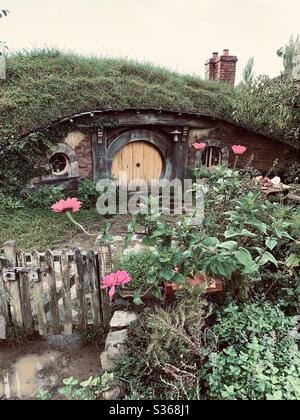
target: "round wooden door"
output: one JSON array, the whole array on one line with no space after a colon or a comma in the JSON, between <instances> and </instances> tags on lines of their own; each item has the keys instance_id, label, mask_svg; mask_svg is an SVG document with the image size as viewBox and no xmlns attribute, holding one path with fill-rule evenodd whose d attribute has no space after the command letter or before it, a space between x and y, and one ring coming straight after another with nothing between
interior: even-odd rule
<instances>
[{"instance_id":1,"label":"round wooden door","mask_svg":"<svg viewBox=\"0 0 300 420\"><path fill-rule=\"evenodd\" d=\"M161 156L157 148L148 142L140 141L135 141L124 146L115 156L112 163L112 174L118 181L122 185L126 184L126 178L123 173L127 173L127 183L135 179L142 179L149 182L153 179L160 179L163 168L163 164Z\"/></svg>"}]
</instances>

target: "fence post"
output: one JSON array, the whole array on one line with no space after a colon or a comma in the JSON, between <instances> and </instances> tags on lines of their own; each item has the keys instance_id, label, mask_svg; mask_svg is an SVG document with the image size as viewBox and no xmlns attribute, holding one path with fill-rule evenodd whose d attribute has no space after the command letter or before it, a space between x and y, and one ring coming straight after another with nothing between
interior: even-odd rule
<instances>
[{"instance_id":1,"label":"fence post","mask_svg":"<svg viewBox=\"0 0 300 420\"><path fill-rule=\"evenodd\" d=\"M6 281L7 289L9 290L11 303L11 312L12 320L13 324L23 328L23 319L20 289L18 277L15 272L15 277L10 280L8 278ZM5 258L8 262L9 268L15 268L17 260L16 255L17 255L16 246L16 241L8 241L4 243L4 254Z\"/></svg>"},{"instance_id":2,"label":"fence post","mask_svg":"<svg viewBox=\"0 0 300 420\"><path fill-rule=\"evenodd\" d=\"M100 283L104 277L112 272L112 262L111 249L109 245L105 243L101 243L99 247L99 252L98 257L99 261L99 265ZM103 326L105 331L109 331L112 312L112 309L109 298L106 292L101 289L100 290L101 305L103 321Z\"/></svg>"},{"instance_id":3,"label":"fence post","mask_svg":"<svg viewBox=\"0 0 300 420\"><path fill-rule=\"evenodd\" d=\"M6 325L9 320L9 316L7 300L7 294L3 279L2 271L4 267L4 260L0 259L0 340L5 340L6 338Z\"/></svg>"},{"instance_id":4,"label":"fence post","mask_svg":"<svg viewBox=\"0 0 300 420\"><path fill-rule=\"evenodd\" d=\"M29 277L28 273L23 272L25 273L19 272L19 279L20 291L22 310L23 318L23 322L25 331L28 336L32 336L34 331L33 328L33 319L32 315L31 296L30 290ZM26 254L21 251L17 251L17 265L25 269L27 265L26 262Z\"/></svg>"}]
</instances>

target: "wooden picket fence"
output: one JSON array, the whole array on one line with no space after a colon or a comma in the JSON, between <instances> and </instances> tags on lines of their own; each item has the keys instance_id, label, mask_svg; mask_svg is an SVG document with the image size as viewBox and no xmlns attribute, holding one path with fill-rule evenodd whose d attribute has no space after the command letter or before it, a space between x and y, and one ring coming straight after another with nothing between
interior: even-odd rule
<instances>
[{"instance_id":1,"label":"wooden picket fence","mask_svg":"<svg viewBox=\"0 0 300 420\"><path fill-rule=\"evenodd\" d=\"M35 252L29 254L17 249L15 241L9 241L3 245L3 255L0 255L0 320L2 320L2 340L3 338L3 325L14 325L23 329L26 334L30 336L37 332L42 336L62 334L72 334L75 329L85 333L89 326L102 327L107 330L110 317L110 307L107 295L100 289L100 280L107 274L111 272L112 266L111 251L109 246L104 244L100 246L96 252L91 250L82 253L81 250L53 252L49 250L43 253Z\"/></svg>"}]
</instances>

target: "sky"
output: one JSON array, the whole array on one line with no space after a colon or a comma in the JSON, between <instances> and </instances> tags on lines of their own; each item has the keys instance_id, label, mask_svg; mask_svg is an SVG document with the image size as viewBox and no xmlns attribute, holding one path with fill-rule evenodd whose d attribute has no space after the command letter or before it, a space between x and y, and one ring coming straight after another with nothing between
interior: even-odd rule
<instances>
[{"instance_id":1,"label":"sky","mask_svg":"<svg viewBox=\"0 0 300 420\"><path fill-rule=\"evenodd\" d=\"M0 41L6 41L10 51L43 47L54 47L87 55L111 56L131 58L156 64L183 73L195 74L204 77L204 61L210 57L212 52L229 49L231 54L238 55L237 80L241 79L242 70L250 56L255 58L255 74L267 74L273 77L279 74L282 68L281 60L276 56L276 50L287 43L291 35L300 34L300 0L119 0L0 0L0 6L10 11L10 17L0 20Z\"/></svg>"}]
</instances>

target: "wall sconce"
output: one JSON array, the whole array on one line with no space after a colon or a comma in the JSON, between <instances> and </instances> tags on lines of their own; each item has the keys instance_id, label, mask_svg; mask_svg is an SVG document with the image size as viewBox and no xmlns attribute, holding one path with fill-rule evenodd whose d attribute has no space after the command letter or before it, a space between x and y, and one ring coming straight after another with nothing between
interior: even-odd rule
<instances>
[{"instance_id":1,"label":"wall sconce","mask_svg":"<svg viewBox=\"0 0 300 420\"><path fill-rule=\"evenodd\" d=\"M179 142L179 135L183 134L179 131L177 130L174 131L170 133L174 136L174 142Z\"/></svg>"}]
</instances>

